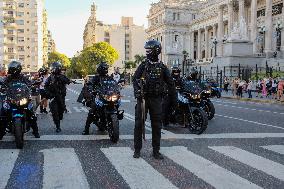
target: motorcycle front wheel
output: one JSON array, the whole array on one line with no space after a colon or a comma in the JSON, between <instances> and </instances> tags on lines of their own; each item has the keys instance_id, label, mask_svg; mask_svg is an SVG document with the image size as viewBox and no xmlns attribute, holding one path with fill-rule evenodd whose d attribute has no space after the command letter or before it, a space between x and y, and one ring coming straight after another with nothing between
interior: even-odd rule
<instances>
[{"instance_id":1,"label":"motorcycle front wheel","mask_svg":"<svg viewBox=\"0 0 284 189\"><path fill-rule=\"evenodd\" d=\"M14 123L14 127L15 137L16 147L19 149L23 149L24 143L24 135L22 121L21 119L16 119Z\"/></svg>"},{"instance_id":2,"label":"motorcycle front wheel","mask_svg":"<svg viewBox=\"0 0 284 189\"><path fill-rule=\"evenodd\" d=\"M117 143L119 139L119 122L116 114L114 114L110 116L111 121L110 119L109 131L108 131L110 139L113 143Z\"/></svg>"},{"instance_id":3,"label":"motorcycle front wheel","mask_svg":"<svg viewBox=\"0 0 284 189\"><path fill-rule=\"evenodd\" d=\"M203 133L207 128L208 124L208 119L206 113L205 114L204 110L196 108L192 112L192 114L189 113L187 114L188 118L187 118L189 121L188 128L190 132L190 133L199 135Z\"/></svg>"}]
</instances>

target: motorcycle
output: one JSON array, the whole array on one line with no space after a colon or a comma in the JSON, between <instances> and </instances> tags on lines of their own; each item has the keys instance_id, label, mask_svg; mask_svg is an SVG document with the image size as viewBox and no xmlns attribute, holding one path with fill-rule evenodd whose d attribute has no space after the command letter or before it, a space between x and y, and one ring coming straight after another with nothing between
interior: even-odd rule
<instances>
[{"instance_id":1,"label":"motorcycle","mask_svg":"<svg viewBox=\"0 0 284 189\"><path fill-rule=\"evenodd\" d=\"M190 82L185 82L185 86L189 89L189 95L192 95L193 99L193 100L195 103L193 104L194 106L202 108L206 113L208 118L208 120L212 120L214 118L215 114L215 109L214 105L210 99L212 92L211 88L205 88L200 86L199 83L192 82L188 81Z\"/></svg>"},{"instance_id":2,"label":"motorcycle","mask_svg":"<svg viewBox=\"0 0 284 189\"><path fill-rule=\"evenodd\" d=\"M174 114L170 120L170 122L174 124L177 123L184 126L184 127L189 129L190 133L199 135L203 133L207 128L208 124L208 119L206 114L203 109L199 107L194 105L196 103L193 99L194 96L189 93L185 92L178 92L178 105Z\"/></svg>"},{"instance_id":3,"label":"motorcycle","mask_svg":"<svg viewBox=\"0 0 284 189\"><path fill-rule=\"evenodd\" d=\"M33 105L31 97L31 92L29 88L26 84L19 82L14 82L8 87L6 87L5 95L6 97L3 104L3 111L7 112L8 127L10 131L15 137L16 146L18 149L22 149L24 145L24 133L25 133L29 130L29 126L26 120L27 120L27 111L32 111L33 107Z\"/></svg>"},{"instance_id":4,"label":"motorcycle","mask_svg":"<svg viewBox=\"0 0 284 189\"><path fill-rule=\"evenodd\" d=\"M124 110L119 110L119 108L121 104L121 97L119 88L118 84L114 81L113 80L109 80L107 81L103 81L102 80L100 89L95 91L96 95L93 95L93 99L95 103L96 109L96 111L94 115L94 119L93 123L97 126L100 131L108 131L109 136L111 141L115 143L117 143L119 139L119 121L123 119L124 114Z\"/></svg>"}]
</instances>

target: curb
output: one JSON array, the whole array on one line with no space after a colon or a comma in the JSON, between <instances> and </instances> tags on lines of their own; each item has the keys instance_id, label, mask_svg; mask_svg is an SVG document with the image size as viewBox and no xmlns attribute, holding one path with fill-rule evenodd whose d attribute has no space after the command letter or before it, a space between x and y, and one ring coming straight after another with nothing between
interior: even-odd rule
<instances>
[{"instance_id":1,"label":"curb","mask_svg":"<svg viewBox=\"0 0 284 189\"><path fill-rule=\"evenodd\" d=\"M254 102L266 104L273 104L284 105L284 101L278 101L268 100L254 99L244 98L238 99L234 97L223 97L223 96L220 98L227 99L231 99L239 101L250 102Z\"/></svg>"}]
</instances>

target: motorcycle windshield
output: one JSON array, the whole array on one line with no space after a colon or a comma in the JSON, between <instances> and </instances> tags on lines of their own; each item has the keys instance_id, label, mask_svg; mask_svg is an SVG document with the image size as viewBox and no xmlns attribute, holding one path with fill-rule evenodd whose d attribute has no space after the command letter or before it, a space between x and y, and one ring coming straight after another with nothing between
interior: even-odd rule
<instances>
[{"instance_id":1,"label":"motorcycle windshield","mask_svg":"<svg viewBox=\"0 0 284 189\"><path fill-rule=\"evenodd\" d=\"M118 95L120 92L119 87L115 81L110 80L108 81L103 81L101 86L100 90L103 95L107 95L109 96L114 95Z\"/></svg>"},{"instance_id":2,"label":"motorcycle windshield","mask_svg":"<svg viewBox=\"0 0 284 189\"><path fill-rule=\"evenodd\" d=\"M12 100L19 101L25 98L27 98L27 100L30 96L30 90L28 86L24 83L19 82L15 82L10 85L9 86L7 90L7 97Z\"/></svg>"},{"instance_id":3,"label":"motorcycle windshield","mask_svg":"<svg viewBox=\"0 0 284 189\"><path fill-rule=\"evenodd\" d=\"M202 91L203 90L199 83L191 81L184 81L183 83L183 87L184 91L192 94L200 94Z\"/></svg>"}]
</instances>

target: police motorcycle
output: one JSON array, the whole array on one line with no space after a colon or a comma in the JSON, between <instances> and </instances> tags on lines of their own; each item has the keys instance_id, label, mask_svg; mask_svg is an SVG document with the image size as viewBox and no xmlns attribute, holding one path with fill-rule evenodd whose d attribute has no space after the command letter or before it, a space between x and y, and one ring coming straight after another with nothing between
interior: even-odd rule
<instances>
[{"instance_id":1,"label":"police motorcycle","mask_svg":"<svg viewBox=\"0 0 284 189\"><path fill-rule=\"evenodd\" d=\"M205 112L200 106L196 105L195 97L196 95L191 92L190 94L186 88L185 87L187 86L184 86L182 91L177 89L178 93L178 101L176 110L174 114L170 120L171 123L177 123L184 126L184 127L189 129L190 133L199 135L203 133L207 128L208 124L208 120L207 116Z\"/></svg>"},{"instance_id":2,"label":"police motorcycle","mask_svg":"<svg viewBox=\"0 0 284 189\"><path fill-rule=\"evenodd\" d=\"M107 131L112 142L117 143L119 139L119 121L123 119L124 111L125 110L119 110L119 108L121 104L121 97L118 83L113 80L108 80L104 81L101 81L101 87L98 89L92 92L92 94L96 94L97 95L92 95L92 97L95 103L96 109L96 111L94 115L94 121L93 123L97 126L100 131Z\"/></svg>"},{"instance_id":3,"label":"police motorcycle","mask_svg":"<svg viewBox=\"0 0 284 189\"><path fill-rule=\"evenodd\" d=\"M8 113L8 118L7 116L8 124L8 128L10 131L15 137L16 146L18 149L22 149L24 145L24 133L25 133L30 129L28 125L26 120L27 118L27 112L28 110L32 111L33 107L33 105L31 97L31 92L29 88L25 83L19 82L13 82L12 84L8 86L2 87L1 94L5 94L5 99L3 103L3 111L9 112Z\"/></svg>"}]
</instances>

